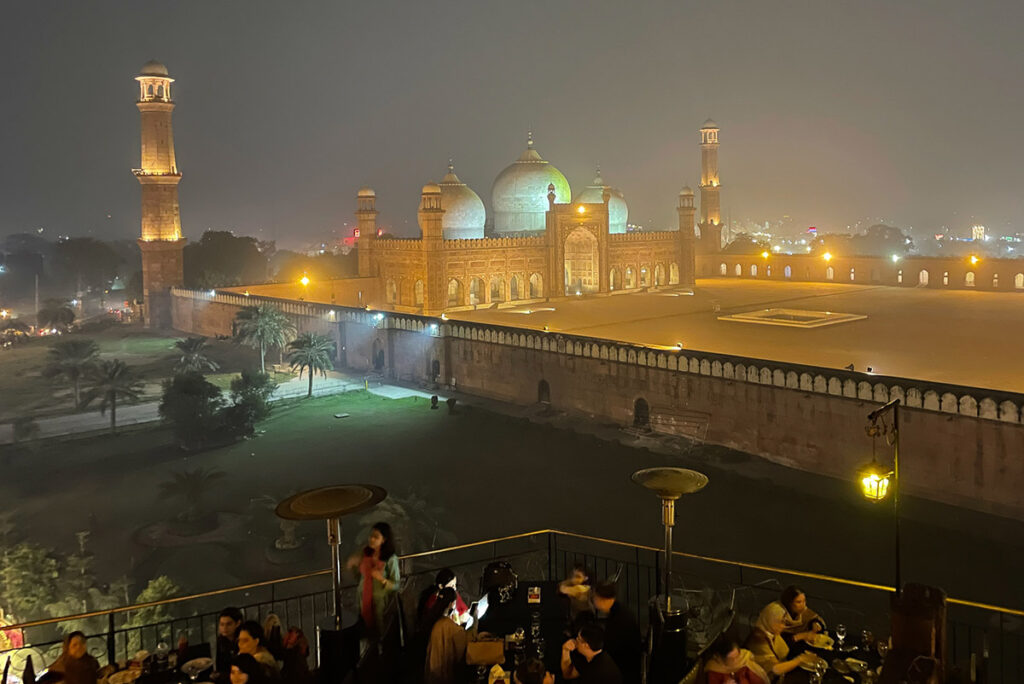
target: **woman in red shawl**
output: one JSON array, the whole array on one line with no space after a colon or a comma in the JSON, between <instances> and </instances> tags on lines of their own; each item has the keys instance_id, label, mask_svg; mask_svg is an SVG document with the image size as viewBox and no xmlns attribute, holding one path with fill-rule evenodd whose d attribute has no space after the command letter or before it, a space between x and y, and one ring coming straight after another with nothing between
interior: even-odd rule
<instances>
[{"instance_id":1,"label":"woman in red shawl","mask_svg":"<svg viewBox=\"0 0 1024 684\"><path fill-rule=\"evenodd\" d=\"M755 662L752 653L748 650L740 648L738 640L730 634L721 634L707 650L708 657L703 666L704 678L700 684L769 684L769 677L762 667Z\"/></svg>"},{"instance_id":2,"label":"woman in red shawl","mask_svg":"<svg viewBox=\"0 0 1024 684\"><path fill-rule=\"evenodd\" d=\"M388 602L393 594L398 591L400 578L398 561L391 528L387 522L380 522L373 525L367 543L361 553L349 558L348 567L357 571L360 579L357 594L360 604L360 615L370 634L377 635L384 624L384 613Z\"/></svg>"}]
</instances>

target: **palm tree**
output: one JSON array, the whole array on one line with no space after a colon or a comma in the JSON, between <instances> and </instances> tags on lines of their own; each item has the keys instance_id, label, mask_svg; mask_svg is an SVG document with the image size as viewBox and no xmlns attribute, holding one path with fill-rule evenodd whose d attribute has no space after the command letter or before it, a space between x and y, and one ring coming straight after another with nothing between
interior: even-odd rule
<instances>
[{"instance_id":1,"label":"palm tree","mask_svg":"<svg viewBox=\"0 0 1024 684\"><path fill-rule=\"evenodd\" d=\"M259 350L261 364L260 369L265 374L265 355L268 348L273 347L283 348L295 336L295 327L283 312L269 304L264 303L254 306L245 307L236 314L236 338L242 343Z\"/></svg>"},{"instance_id":2,"label":"palm tree","mask_svg":"<svg viewBox=\"0 0 1024 684\"><path fill-rule=\"evenodd\" d=\"M195 371L201 372L204 370L215 371L219 368L218 364L207 356L206 337L199 336L176 340L175 347L181 352L181 356L176 366L176 371L180 372Z\"/></svg>"},{"instance_id":3,"label":"palm tree","mask_svg":"<svg viewBox=\"0 0 1024 684\"><path fill-rule=\"evenodd\" d=\"M334 342L330 337L308 332L302 334L287 345L289 350L288 357L292 370L299 369L301 379L303 370L308 369L309 373L309 386L307 398L312 396L313 382L314 373L318 373L326 379L326 372L333 369L332 357L334 352Z\"/></svg>"},{"instance_id":4,"label":"palm tree","mask_svg":"<svg viewBox=\"0 0 1024 684\"><path fill-rule=\"evenodd\" d=\"M93 401L99 398L101 414L105 414L110 408L111 430L112 435L116 433L116 410L118 401L136 403L139 399L141 392L141 383L133 375L131 368L120 359L101 361L92 374L92 385L85 394L83 400L83 407L88 405Z\"/></svg>"},{"instance_id":5,"label":"palm tree","mask_svg":"<svg viewBox=\"0 0 1024 684\"><path fill-rule=\"evenodd\" d=\"M173 473L172 479L161 483L160 489L164 497L175 499L180 499L185 506L178 518L185 521L195 521L199 516L199 507L205 495L216 486L218 481L225 477L225 473L219 470L200 467L193 470L187 470Z\"/></svg>"},{"instance_id":6,"label":"palm tree","mask_svg":"<svg viewBox=\"0 0 1024 684\"><path fill-rule=\"evenodd\" d=\"M44 377L52 378L59 377L71 384L74 403L76 411L81 407L81 382L91 370L95 367L98 360L99 347L93 340L85 339L68 339L57 342L50 348L47 357L47 363L42 372Z\"/></svg>"}]
</instances>

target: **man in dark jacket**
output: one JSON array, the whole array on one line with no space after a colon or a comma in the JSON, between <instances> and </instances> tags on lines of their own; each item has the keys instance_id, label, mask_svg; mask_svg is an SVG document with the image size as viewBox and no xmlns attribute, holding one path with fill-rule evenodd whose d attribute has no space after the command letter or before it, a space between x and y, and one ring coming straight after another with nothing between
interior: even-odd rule
<instances>
[{"instance_id":1,"label":"man in dark jacket","mask_svg":"<svg viewBox=\"0 0 1024 684\"><path fill-rule=\"evenodd\" d=\"M597 613L597 622L604 627L604 649L615 662L621 673L625 684L638 684L641 680L642 658L642 635L636 619L628 607L617 601L617 588L614 582L604 582L597 585L594 590L593 603Z\"/></svg>"}]
</instances>

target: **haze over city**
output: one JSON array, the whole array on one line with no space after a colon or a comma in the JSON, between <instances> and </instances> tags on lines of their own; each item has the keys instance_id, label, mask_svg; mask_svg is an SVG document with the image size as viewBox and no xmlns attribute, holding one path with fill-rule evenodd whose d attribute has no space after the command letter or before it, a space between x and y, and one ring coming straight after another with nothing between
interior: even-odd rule
<instances>
[{"instance_id":1,"label":"haze over city","mask_svg":"<svg viewBox=\"0 0 1024 684\"><path fill-rule=\"evenodd\" d=\"M698 124L710 115L722 126L723 219L764 221L789 214L795 225L836 232L866 217L904 227L966 235L975 220L996 234L1021 231L1024 142L1017 115L1024 107L1024 54L1015 47L1024 9L1019 3L796 3L558 2L482 3L466 0L433 5L387 2L352 4L237 2L170 4L157 13L147 4L125 2L94 5L27 3L8 4L0 33L3 151L0 167L0 235L45 228L44 236L75 235L128 239L138 231L138 189L129 171L137 161L137 118L125 80L145 60L158 57L178 80L175 140L182 162L182 224L186 237L197 239L206 229L227 229L281 242L314 240L350 222L355 188L368 183L378 190L382 223L400 235L414 235L419 186L441 177L451 156L459 174L488 204L492 179L522 150L528 128L534 131L538 150L564 172L575 190L590 182L595 165L630 201L630 220L657 229L674 225L673 196L683 184L696 185L698 169L692 150Z\"/></svg>"}]
</instances>

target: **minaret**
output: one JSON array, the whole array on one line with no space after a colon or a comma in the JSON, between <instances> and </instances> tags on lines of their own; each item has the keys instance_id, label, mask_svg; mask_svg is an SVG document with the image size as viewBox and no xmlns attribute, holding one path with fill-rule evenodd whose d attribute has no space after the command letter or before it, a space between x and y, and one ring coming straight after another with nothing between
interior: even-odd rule
<instances>
[{"instance_id":1,"label":"minaret","mask_svg":"<svg viewBox=\"0 0 1024 684\"><path fill-rule=\"evenodd\" d=\"M700 245L702 253L716 253L721 251L721 237L720 184L718 170L719 126L709 118L701 127L701 171L700 192L701 198Z\"/></svg>"},{"instance_id":2,"label":"minaret","mask_svg":"<svg viewBox=\"0 0 1024 684\"><path fill-rule=\"evenodd\" d=\"M174 106L170 90L173 79L169 78L167 68L155 61L147 62L136 79L141 87L137 104L141 119L141 167L133 170L142 187L141 236L138 242L142 253L144 318L146 327L161 328L172 327L169 288L183 284L183 249L185 242L181 232L177 186L181 178L175 159L171 119Z\"/></svg>"},{"instance_id":3,"label":"minaret","mask_svg":"<svg viewBox=\"0 0 1024 684\"><path fill-rule=\"evenodd\" d=\"M695 246L694 223L695 212L694 199L694 191L686 185L679 194L677 210L679 218L679 234L678 241L679 257L678 261L679 267L679 285L686 287L695 287Z\"/></svg>"},{"instance_id":4,"label":"minaret","mask_svg":"<svg viewBox=\"0 0 1024 684\"><path fill-rule=\"evenodd\" d=\"M371 256L377 231L376 218L378 213L375 207L375 191L368 187L362 187L357 194L357 209L356 214L359 232L357 240L358 270L360 277L372 277L372 263Z\"/></svg>"},{"instance_id":5,"label":"minaret","mask_svg":"<svg viewBox=\"0 0 1024 684\"><path fill-rule=\"evenodd\" d=\"M424 300L424 313L429 314L440 313L446 308L448 299L448 285L444 270L445 264L443 234L443 218L445 211L442 206L440 185L431 182L423 186L418 214L418 221L421 231L421 246L424 256L425 277Z\"/></svg>"}]
</instances>

